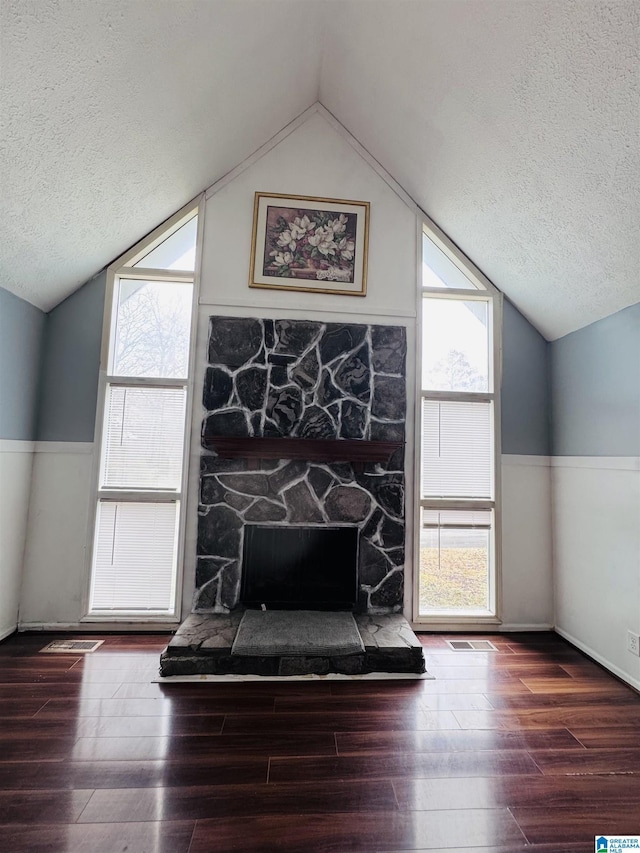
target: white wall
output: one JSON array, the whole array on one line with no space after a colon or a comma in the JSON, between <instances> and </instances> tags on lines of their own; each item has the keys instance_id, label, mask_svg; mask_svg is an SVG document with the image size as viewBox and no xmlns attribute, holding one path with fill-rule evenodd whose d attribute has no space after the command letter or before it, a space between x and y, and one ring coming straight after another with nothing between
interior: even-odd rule
<instances>
[{"instance_id":1,"label":"white wall","mask_svg":"<svg viewBox=\"0 0 640 853\"><path fill-rule=\"evenodd\" d=\"M246 308L265 307L276 316L295 307L320 317L333 310L341 314L393 316L414 318L416 310L416 219L414 214L345 139L318 112L207 200L200 298L201 304ZM371 207L367 296L359 297L253 289L248 287L254 196L257 191L370 201Z\"/></svg>"},{"instance_id":2,"label":"white wall","mask_svg":"<svg viewBox=\"0 0 640 853\"><path fill-rule=\"evenodd\" d=\"M42 344L46 320L44 312L0 287L0 640L15 630L17 623L34 445L36 430L39 378Z\"/></svg>"},{"instance_id":3,"label":"white wall","mask_svg":"<svg viewBox=\"0 0 640 853\"><path fill-rule=\"evenodd\" d=\"M0 635L1 639L14 631L18 623L18 614L29 503L33 458L34 443L30 441L8 440L0 440Z\"/></svg>"},{"instance_id":4,"label":"white wall","mask_svg":"<svg viewBox=\"0 0 640 853\"><path fill-rule=\"evenodd\" d=\"M556 627L561 634L622 678L640 689L640 659L627 651L627 630L640 631L640 458L636 457L554 457L552 473L553 486L556 605Z\"/></svg>"},{"instance_id":5,"label":"white wall","mask_svg":"<svg viewBox=\"0 0 640 853\"><path fill-rule=\"evenodd\" d=\"M550 458L545 456L502 455L502 608L503 630L527 630L553 627L553 599Z\"/></svg>"},{"instance_id":6,"label":"white wall","mask_svg":"<svg viewBox=\"0 0 640 853\"><path fill-rule=\"evenodd\" d=\"M28 534L24 557L24 572L20 608L20 628L25 629L53 624L76 624L82 616L86 574L86 557L88 516L92 499L91 491L93 463L92 443L43 442L37 444L34 458L28 524Z\"/></svg>"},{"instance_id":7,"label":"white wall","mask_svg":"<svg viewBox=\"0 0 640 853\"><path fill-rule=\"evenodd\" d=\"M640 690L640 659L627 650L627 630L640 634L640 303L551 343L551 367L553 420L553 505L556 630Z\"/></svg>"}]
</instances>

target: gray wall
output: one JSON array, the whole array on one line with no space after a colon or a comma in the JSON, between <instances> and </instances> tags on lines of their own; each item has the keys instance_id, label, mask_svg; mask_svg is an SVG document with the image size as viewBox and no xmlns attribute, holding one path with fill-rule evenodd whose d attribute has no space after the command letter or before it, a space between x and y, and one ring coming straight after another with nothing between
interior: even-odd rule
<instances>
[{"instance_id":1,"label":"gray wall","mask_svg":"<svg viewBox=\"0 0 640 853\"><path fill-rule=\"evenodd\" d=\"M0 439L29 440L36 439L37 402L40 360L46 316L42 311L0 287Z\"/></svg>"},{"instance_id":2,"label":"gray wall","mask_svg":"<svg viewBox=\"0 0 640 853\"><path fill-rule=\"evenodd\" d=\"M613 315L551 343L551 360L553 423L553 454L561 456L640 456L640 302Z\"/></svg>"},{"instance_id":3,"label":"gray wall","mask_svg":"<svg viewBox=\"0 0 640 853\"><path fill-rule=\"evenodd\" d=\"M42 354L42 377L37 436L38 440L47 441L93 442L94 436L106 276L105 271L84 285L48 314Z\"/></svg>"},{"instance_id":4,"label":"gray wall","mask_svg":"<svg viewBox=\"0 0 640 853\"><path fill-rule=\"evenodd\" d=\"M530 455L551 455L550 431L551 412L549 382L549 344L505 297L503 315L503 346L501 442L503 454Z\"/></svg>"}]
</instances>

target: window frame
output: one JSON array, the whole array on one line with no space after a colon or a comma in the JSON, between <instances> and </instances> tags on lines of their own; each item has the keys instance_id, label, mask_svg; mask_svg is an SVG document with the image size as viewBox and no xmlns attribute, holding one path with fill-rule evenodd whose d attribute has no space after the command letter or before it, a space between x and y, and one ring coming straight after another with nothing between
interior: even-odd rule
<instances>
[{"instance_id":1,"label":"window frame","mask_svg":"<svg viewBox=\"0 0 640 853\"><path fill-rule=\"evenodd\" d=\"M122 623L174 627L181 619L186 535L192 412L194 403L196 342L204 222L204 193L187 204L108 266L103 318L99 376L93 449L91 504L88 519L82 623ZM166 611L116 610L91 610L91 599L95 533L99 500L133 500L137 497L146 503L179 502L177 556L173 607ZM186 395L181 484L179 490L161 490L103 489L100 482L107 393L109 385L129 387L184 387ZM117 318L116 300L120 279L136 279L148 281L168 281L193 285L187 377L171 378L112 375L110 359ZM133 267L134 263L146 256L194 216L198 217L194 270L176 270Z\"/></svg>"},{"instance_id":2,"label":"window frame","mask_svg":"<svg viewBox=\"0 0 640 853\"><path fill-rule=\"evenodd\" d=\"M497 289L434 223L425 216L417 222L417 307L416 340L417 355L416 376L414 499L414 564L412 614L413 625L418 629L453 630L465 630L502 624L502 579L501 442L502 319L503 297ZM489 545L491 560L489 576L489 602L492 612L454 613L436 610L430 615L420 614L420 553L421 511L423 507L443 510L490 509L494 512ZM493 443L494 465L493 500L445 498L422 498L421 489L422 403L423 399L472 402L490 401L493 406ZM423 309L425 298L489 301L489 332L492 344L489 349L489 392L422 391L422 343ZM430 287L423 284L423 240L426 236L471 283L469 289L440 287Z\"/></svg>"}]
</instances>

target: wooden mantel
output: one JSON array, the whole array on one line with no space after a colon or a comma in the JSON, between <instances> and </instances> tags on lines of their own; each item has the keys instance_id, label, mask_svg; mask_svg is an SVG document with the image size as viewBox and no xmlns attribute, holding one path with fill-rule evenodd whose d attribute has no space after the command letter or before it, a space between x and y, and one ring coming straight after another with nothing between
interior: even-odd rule
<instances>
[{"instance_id":1,"label":"wooden mantel","mask_svg":"<svg viewBox=\"0 0 640 853\"><path fill-rule=\"evenodd\" d=\"M213 450L222 458L242 458L248 460L250 468L256 467L260 459L294 459L312 462L349 462L360 468L367 462L387 462L394 452L404 447L404 441L377 441L354 439L310 439L290 437L248 437L210 436L203 439L205 449Z\"/></svg>"}]
</instances>

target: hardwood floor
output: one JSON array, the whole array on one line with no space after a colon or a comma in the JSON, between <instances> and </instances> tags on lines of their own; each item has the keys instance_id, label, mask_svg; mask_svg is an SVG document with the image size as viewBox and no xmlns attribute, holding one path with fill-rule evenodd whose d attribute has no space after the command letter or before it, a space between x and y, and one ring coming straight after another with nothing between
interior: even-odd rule
<instances>
[{"instance_id":1,"label":"hardwood floor","mask_svg":"<svg viewBox=\"0 0 640 853\"><path fill-rule=\"evenodd\" d=\"M98 651L86 656L37 654L51 636L15 635L0 645L0 850L12 853L325 853L447 850L451 853L592 853L596 834L640 834L640 697L554 634L490 636L499 652L450 652L441 635L422 635L428 666L436 681L301 682L153 684L167 636L107 636Z\"/></svg>"}]
</instances>

